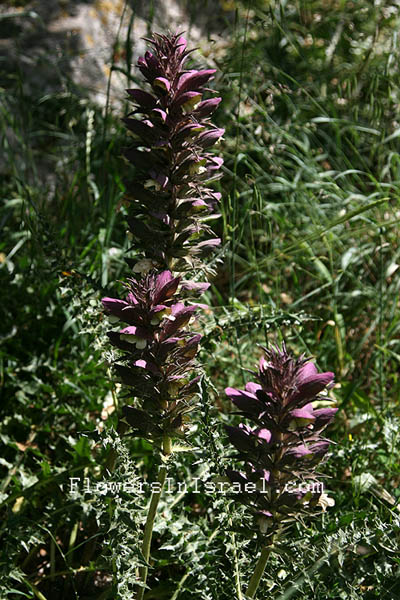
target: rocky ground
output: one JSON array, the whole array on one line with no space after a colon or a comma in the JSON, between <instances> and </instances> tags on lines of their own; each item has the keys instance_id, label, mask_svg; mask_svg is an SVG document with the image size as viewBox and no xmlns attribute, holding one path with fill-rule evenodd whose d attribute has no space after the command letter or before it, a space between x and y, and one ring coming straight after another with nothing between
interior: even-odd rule
<instances>
[{"instance_id":1,"label":"rocky ground","mask_svg":"<svg viewBox=\"0 0 400 600\"><path fill-rule=\"evenodd\" d=\"M72 86L101 105L106 105L108 92L111 105L118 109L119 101L125 96L124 90L129 84L129 77L135 75L134 63L146 44L141 38L152 30L164 32L180 30L186 32L191 44L214 50L222 45L222 36L226 20L233 17L234 3L221 0L200 0L195 2L174 0L137 1L113 0L8 0L0 6L0 86L7 88L12 79L17 77L22 83L24 96L44 97L48 94L69 92ZM205 62L207 52L203 51Z\"/></svg>"}]
</instances>

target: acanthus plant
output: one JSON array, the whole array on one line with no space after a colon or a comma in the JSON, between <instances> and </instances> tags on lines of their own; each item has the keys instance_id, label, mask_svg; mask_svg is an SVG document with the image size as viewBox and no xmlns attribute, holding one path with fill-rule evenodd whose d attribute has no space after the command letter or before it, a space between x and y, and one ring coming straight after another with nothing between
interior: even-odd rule
<instances>
[{"instance_id":1,"label":"acanthus plant","mask_svg":"<svg viewBox=\"0 0 400 600\"><path fill-rule=\"evenodd\" d=\"M154 48L138 59L138 67L149 86L150 91L139 89L127 90L135 109L123 120L133 137L132 145L124 151L125 158L135 167L134 179L127 185L128 225L134 240L136 259L126 259L134 274L125 282L126 294L124 299L105 297L102 301L105 311L120 326L108 334L112 345L122 352L113 364L114 370L122 383L126 385L135 403L123 407L123 414L134 435L148 439L160 450L163 460L159 472L160 490L153 492L145 528L142 552L146 563L140 570L140 585L137 595L138 600L142 599L146 583L153 524L158 503L166 475L166 461L173 451L173 438L186 436L188 414L195 406L199 380L195 362L201 335L191 331L189 326L199 306L186 299L202 294L210 285L197 279L212 272L202 258L221 244L207 223L218 216L215 211L221 195L208 187L208 182L217 179L223 160L208 151L223 135L224 130L214 127L208 120L222 98L203 99L203 93L211 91L205 87L216 71L186 69L185 64L190 53L186 41L180 34L168 36L154 34L153 38L147 40ZM196 282L183 277L188 271L196 272Z\"/></svg>"},{"instance_id":2,"label":"acanthus plant","mask_svg":"<svg viewBox=\"0 0 400 600\"><path fill-rule=\"evenodd\" d=\"M260 557L246 592L246 597L253 598L259 585L273 542L292 521L310 513L317 506L329 501L321 488L316 467L326 456L331 442L321 435L323 431L333 419L337 409L331 406L315 407L315 405L329 403L329 398L321 393L333 386L334 374L330 372L319 373L314 363L303 356L296 358L289 353L284 345L280 348L264 348L265 355L261 358L258 371L254 373L257 381L247 383L244 390L227 388L226 393L238 410L253 425L241 424L237 427L225 426L230 441L237 451L237 458L242 467L242 471L228 470L227 475L239 492L234 496L249 508L253 516L253 527L249 533L255 533L262 548Z\"/></svg>"}]
</instances>

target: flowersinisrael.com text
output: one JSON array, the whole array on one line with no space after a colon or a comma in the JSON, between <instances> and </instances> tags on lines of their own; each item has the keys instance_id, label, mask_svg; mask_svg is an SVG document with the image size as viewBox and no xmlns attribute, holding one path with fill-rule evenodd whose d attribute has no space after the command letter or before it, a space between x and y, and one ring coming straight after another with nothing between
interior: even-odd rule
<instances>
[{"instance_id":1,"label":"flowersinisrael.com text","mask_svg":"<svg viewBox=\"0 0 400 600\"><path fill-rule=\"evenodd\" d=\"M217 493L224 494L231 493L235 494L248 493L256 493L271 494L272 488L266 480L261 478L258 483L250 482L243 484L230 482L225 480L205 481L200 478L193 478L190 483L177 481L170 477L166 479L165 493L173 495L183 493L201 493L212 494ZM159 492L161 488L158 481L149 482L144 480L124 481L125 482L111 480L93 481L86 477L69 477L69 493L74 495L85 494L119 494L120 492L140 494ZM284 492L294 494L309 492L313 494L320 494L324 492L324 483L317 481L291 481L286 484L282 490L275 488L276 493Z\"/></svg>"}]
</instances>

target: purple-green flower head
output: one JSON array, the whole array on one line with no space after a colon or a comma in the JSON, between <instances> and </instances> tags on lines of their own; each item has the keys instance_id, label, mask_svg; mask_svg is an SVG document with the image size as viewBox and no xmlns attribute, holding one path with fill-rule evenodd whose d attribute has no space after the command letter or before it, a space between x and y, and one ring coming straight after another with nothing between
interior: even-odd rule
<instances>
[{"instance_id":1,"label":"purple-green flower head","mask_svg":"<svg viewBox=\"0 0 400 600\"><path fill-rule=\"evenodd\" d=\"M244 472L241 477L258 484L257 493L249 495L244 492L240 495L240 500L252 508L257 530L265 533L268 522L269 532L277 529L282 521L294 517L296 513L307 511L317 503L322 491L312 493L302 490L295 494L288 492L285 486L294 478L304 483L316 477L316 467L326 456L331 444L320 434L333 419L337 409L328 407L320 408L316 407L322 399L326 402L330 399L321 393L332 387L334 376L331 372L319 373L314 363L304 357L296 358L289 354L285 346L281 348L264 349L265 355L261 358L255 382L247 383L244 390L226 387L226 393L233 403L239 414L251 421L254 425L241 424L237 427L226 426L227 436L237 452L236 458L243 464ZM227 473L232 482L238 481L237 472L231 471ZM256 481L263 472L263 491L259 491L260 481Z\"/></svg>"},{"instance_id":2,"label":"purple-green flower head","mask_svg":"<svg viewBox=\"0 0 400 600\"><path fill-rule=\"evenodd\" d=\"M127 90L130 100L134 103L133 111L123 120L133 137L133 143L124 153L125 158L134 166L136 177L128 187L127 199L130 203L130 217L128 222L136 244L146 258L156 259L159 265L173 266L179 271L200 267L205 254L220 244L220 240L214 237L204 218L214 211L220 196L207 187L207 183L217 178L223 160L208 151L223 137L224 130L210 124L210 117L220 102L222 98L203 98L204 94L211 92L206 86L214 76L216 70L187 68L187 60L191 51L187 49L187 41L180 35L165 36L154 33L153 38L146 40L154 47L138 60L138 66L148 85L148 90L134 89ZM212 238L213 243L206 245L208 236ZM161 223L159 215L163 215Z\"/></svg>"},{"instance_id":3,"label":"purple-green flower head","mask_svg":"<svg viewBox=\"0 0 400 600\"><path fill-rule=\"evenodd\" d=\"M154 440L163 435L184 435L186 415L193 407L193 399L198 391L198 378L192 376L201 335L191 332L188 327L196 312L198 305L187 305L181 300L180 289L181 281L180 277L174 277L170 271L166 270L160 273L151 272L141 279L130 278L125 285L127 292L125 299L106 297L102 299L103 306L111 321L117 323L117 329L107 333L111 343L124 353L117 359L113 367L121 382L129 388L131 394L141 400L143 409L133 406L124 407L124 416L136 434ZM193 287L196 293L200 293L205 290L204 286L199 289L193 282L184 282L186 289ZM139 419L142 410L147 414L146 419Z\"/></svg>"}]
</instances>

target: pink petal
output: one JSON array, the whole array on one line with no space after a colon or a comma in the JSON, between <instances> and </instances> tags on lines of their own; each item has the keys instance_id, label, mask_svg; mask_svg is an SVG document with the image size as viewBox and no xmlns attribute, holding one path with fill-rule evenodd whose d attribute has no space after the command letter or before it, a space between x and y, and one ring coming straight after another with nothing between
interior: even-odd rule
<instances>
[{"instance_id":1,"label":"pink petal","mask_svg":"<svg viewBox=\"0 0 400 600\"><path fill-rule=\"evenodd\" d=\"M171 85L169 81L166 78L162 77L157 77L153 82L153 87L156 87L161 89L166 92L170 92Z\"/></svg>"},{"instance_id":2,"label":"pink petal","mask_svg":"<svg viewBox=\"0 0 400 600\"><path fill-rule=\"evenodd\" d=\"M272 435L270 431L268 429L264 428L259 428L255 430L254 431L254 432L258 438L263 440L267 442L268 443L270 442Z\"/></svg>"},{"instance_id":3,"label":"pink petal","mask_svg":"<svg viewBox=\"0 0 400 600\"><path fill-rule=\"evenodd\" d=\"M300 369L297 376L297 380L298 384L302 383L304 380L318 373L317 369L314 363L310 362L308 362Z\"/></svg>"},{"instance_id":4,"label":"pink petal","mask_svg":"<svg viewBox=\"0 0 400 600\"><path fill-rule=\"evenodd\" d=\"M252 394L256 395L256 392L261 389L262 389L262 386L259 384L252 382L248 382L247 384L246 382L245 390L251 393Z\"/></svg>"}]
</instances>

